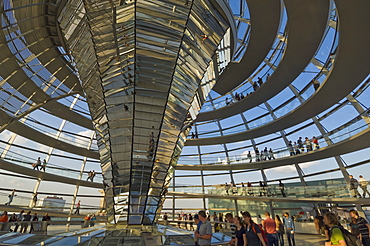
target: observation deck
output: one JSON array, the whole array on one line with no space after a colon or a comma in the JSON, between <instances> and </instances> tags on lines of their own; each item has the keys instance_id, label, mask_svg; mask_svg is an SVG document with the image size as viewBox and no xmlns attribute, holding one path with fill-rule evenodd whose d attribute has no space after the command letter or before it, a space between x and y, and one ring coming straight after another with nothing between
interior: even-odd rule
<instances>
[{"instance_id":1,"label":"observation deck","mask_svg":"<svg viewBox=\"0 0 370 246\"><path fill-rule=\"evenodd\" d=\"M370 122L368 97L370 81L370 32L364 32L370 25L368 0L283 0L216 0L120 1L70 0L53 2L37 0L8 0L2 4L2 29L0 33L0 102L0 166L3 177L36 180L35 188L18 189L26 194L23 201L19 195L11 209L26 208L31 194L38 192L41 182L67 184L76 191L62 196L72 197L71 208L80 194L79 188L104 189L108 221L123 227L127 225L148 228L156 223L165 200L172 200L172 214L181 210L174 199L199 199L207 210L206 200L227 200L235 205L235 212L239 214L238 201L263 204L264 211L267 204L287 203L294 200L301 205L305 203L334 203L353 208L370 205L368 200L351 198L346 187L326 187L322 189L307 187L289 188L287 197L280 196L278 187L269 186L270 195L256 196L265 190L256 189L247 191L238 187L235 195L227 195L223 186L205 185L221 179L238 183L246 174L270 184L279 180L271 174L276 168L294 164L298 176L288 177L279 173L273 174L283 181L299 180L303 184L314 176L340 174L348 181L348 169L353 168L355 176L360 173L356 167L370 163L357 155L363 149L370 147ZM292 156L288 143L298 136L317 136L320 148ZM319 160L336 162L337 166L324 165L323 169L304 173L306 163ZM273 147L274 158L256 161L255 150ZM46 171L33 170L34 156L44 156L48 160ZM105 235L118 240L115 229L107 233L92 228L91 235ZM181 182L191 182L199 177L197 187L181 187ZM89 168L97 170L94 182L87 181ZM257 90L250 86L258 76L264 79ZM55 244L67 242L70 234L64 238L47 241ZM0 196L3 200L12 189L9 184ZM12 235L0 235L0 243L11 239ZM235 97L236 93L249 93L243 98ZM194 138L188 139L189 132L197 133ZM227 97L236 102L229 105ZM76 165L81 161L81 171ZM245 155L250 149L252 156Z\"/></svg>"},{"instance_id":2,"label":"observation deck","mask_svg":"<svg viewBox=\"0 0 370 246\"><path fill-rule=\"evenodd\" d=\"M232 104L231 106L221 108L199 114L196 121L200 122L210 120L224 118L240 113L257 106L274 96L287 87L303 70L309 63L317 50L322 39L325 30L327 26L329 9L329 1L322 1L318 0L312 1L296 1L284 1L288 17L287 24L289 28L287 46L282 58L276 69L262 86L255 92L246 97L239 103ZM241 66L238 72L225 72L228 76L227 78L230 83L226 83L221 80L221 85L217 88L224 93L231 89L233 84L238 84L248 78L250 74L243 74L246 70ZM251 22L251 27L253 31L253 22ZM230 66L235 65L231 62Z\"/></svg>"},{"instance_id":3,"label":"observation deck","mask_svg":"<svg viewBox=\"0 0 370 246\"><path fill-rule=\"evenodd\" d=\"M230 156L226 159L221 156L219 157L202 158L202 165L199 165L199 161L197 156L189 155L180 157L177 167L178 170L206 170L239 170L244 169L267 168L275 167L283 165L319 160L325 158L331 157L337 153L343 154L362 149L370 146L370 143L366 139L369 134L369 125L364 119L369 118L369 112L365 112L358 116L324 135L317 137L319 149L313 148L309 153L306 147L299 149L299 154L296 153L292 145L293 155L292 157L289 148L285 147L274 149L272 155L268 153L263 153L263 148L260 149L261 155L266 155L263 161L256 162L256 155L252 150L250 159L245 152L243 155L235 156ZM266 143L261 143L260 146L266 145L269 141Z\"/></svg>"}]
</instances>

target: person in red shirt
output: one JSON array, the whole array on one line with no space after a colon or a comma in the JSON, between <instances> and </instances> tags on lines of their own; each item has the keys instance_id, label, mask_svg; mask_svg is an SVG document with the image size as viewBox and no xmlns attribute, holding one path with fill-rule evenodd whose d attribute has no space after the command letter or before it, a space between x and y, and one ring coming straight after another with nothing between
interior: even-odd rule
<instances>
[{"instance_id":1,"label":"person in red shirt","mask_svg":"<svg viewBox=\"0 0 370 246\"><path fill-rule=\"evenodd\" d=\"M8 218L7 211L4 211L4 212L0 218L0 222L8 222Z\"/></svg>"},{"instance_id":2,"label":"person in red shirt","mask_svg":"<svg viewBox=\"0 0 370 246\"><path fill-rule=\"evenodd\" d=\"M319 149L320 148L318 140L315 136L313 136L312 141L314 149Z\"/></svg>"},{"instance_id":3,"label":"person in red shirt","mask_svg":"<svg viewBox=\"0 0 370 246\"><path fill-rule=\"evenodd\" d=\"M85 228L90 226L90 222L91 218L90 215L86 215L84 218L84 226L83 227Z\"/></svg>"},{"instance_id":4,"label":"person in red shirt","mask_svg":"<svg viewBox=\"0 0 370 246\"><path fill-rule=\"evenodd\" d=\"M266 218L266 219L262 221L262 224L267 233L268 245L271 246L278 246L278 237L276 229L276 224L275 220L270 217L270 213L266 211L264 214Z\"/></svg>"}]
</instances>

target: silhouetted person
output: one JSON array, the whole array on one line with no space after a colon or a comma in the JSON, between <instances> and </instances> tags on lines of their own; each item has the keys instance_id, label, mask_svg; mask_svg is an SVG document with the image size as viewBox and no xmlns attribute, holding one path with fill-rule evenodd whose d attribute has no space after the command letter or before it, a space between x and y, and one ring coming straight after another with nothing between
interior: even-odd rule
<instances>
[{"instance_id":1,"label":"silhouetted person","mask_svg":"<svg viewBox=\"0 0 370 246\"><path fill-rule=\"evenodd\" d=\"M40 171L43 170L44 170L45 173L46 169L47 163L45 159L43 161L42 167L41 165Z\"/></svg>"},{"instance_id":2,"label":"silhouetted person","mask_svg":"<svg viewBox=\"0 0 370 246\"><path fill-rule=\"evenodd\" d=\"M262 86L263 82L261 77L258 77L257 84L258 82L259 86Z\"/></svg>"},{"instance_id":3,"label":"silhouetted person","mask_svg":"<svg viewBox=\"0 0 370 246\"><path fill-rule=\"evenodd\" d=\"M80 205L81 207L80 199L76 205L76 207L75 214L80 214Z\"/></svg>"},{"instance_id":4,"label":"silhouetted person","mask_svg":"<svg viewBox=\"0 0 370 246\"><path fill-rule=\"evenodd\" d=\"M313 86L315 90L316 92L320 86L320 82L316 80L313 81Z\"/></svg>"},{"instance_id":5,"label":"silhouetted person","mask_svg":"<svg viewBox=\"0 0 370 246\"><path fill-rule=\"evenodd\" d=\"M256 146L255 153L256 162L259 162L260 160L260 152Z\"/></svg>"},{"instance_id":6,"label":"silhouetted person","mask_svg":"<svg viewBox=\"0 0 370 246\"><path fill-rule=\"evenodd\" d=\"M43 166L41 164L41 160L39 156L37 162L33 164L33 170L37 169L39 172L39 167Z\"/></svg>"},{"instance_id":7,"label":"silhouetted person","mask_svg":"<svg viewBox=\"0 0 370 246\"><path fill-rule=\"evenodd\" d=\"M256 91L258 89L258 85L257 82L254 82L252 86L253 86L253 90Z\"/></svg>"},{"instance_id":8,"label":"silhouetted person","mask_svg":"<svg viewBox=\"0 0 370 246\"><path fill-rule=\"evenodd\" d=\"M285 191L285 187L281 180L279 180L279 186L281 193L283 197L286 197Z\"/></svg>"},{"instance_id":9,"label":"silhouetted person","mask_svg":"<svg viewBox=\"0 0 370 246\"><path fill-rule=\"evenodd\" d=\"M349 175L350 181L348 182L350 182L349 186L350 190L352 196L356 198L357 197L361 198L361 196L358 191L358 184L359 184L357 180L357 179L354 178L353 175Z\"/></svg>"},{"instance_id":10,"label":"silhouetted person","mask_svg":"<svg viewBox=\"0 0 370 246\"><path fill-rule=\"evenodd\" d=\"M269 160L274 159L275 159L273 150L272 149L271 147L269 150Z\"/></svg>"},{"instance_id":11,"label":"silhouetted person","mask_svg":"<svg viewBox=\"0 0 370 246\"><path fill-rule=\"evenodd\" d=\"M35 207L38 199L37 196L38 195L36 192L32 198L32 204L31 208Z\"/></svg>"}]
</instances>

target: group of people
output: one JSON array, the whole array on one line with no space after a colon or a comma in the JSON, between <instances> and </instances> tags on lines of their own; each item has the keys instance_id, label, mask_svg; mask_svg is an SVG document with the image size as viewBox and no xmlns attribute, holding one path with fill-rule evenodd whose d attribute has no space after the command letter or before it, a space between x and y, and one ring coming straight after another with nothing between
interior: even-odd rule
<instances>
[{"instance_id":1,"label":"group of people","mask_svg":"<svg viewBox=\"0 0 370 246\"><path fill-rule=\"evenodd\" d=\"M47 163L45 159L44 158L43 162L41 162L41 158L39 156L37 160L35 164L34 162L32 165L34 171L36 168L39 172L40 171L44 170L45 173L46 169ZM40 170L39 168L40 166Z\"/></svg>"},{"instance_id":2,"label":"group of people","mask_svg":"<svg viewBox=\"0 0 370 246\"><path fill-rule=\"evenodd\" d=\"M348 246L347 240L351 238L351 242L357 244L357 245L370 246L370 239L369 235L370 229L370 225L364 218L359 215L358 211L354 210L350 210L349 213L351 218L350 227L350 231L352 234L351 236L348 231L341 225L339 221L339 217L334 213L330 212L325 213L322 219L322 229L326 238L325 246L337 245L344 246ZM314 219L320 221L320 218L317 217ZM318 230L318 233L321 233L321 230ZM359 242L356 243L356 237Z\"/></svg>"},{"instance_id":3,"label":"group of people","mask_svg":"<svg viewBox=\"0 0 370 246\"><path fill-rule=\"evenodd\" d=\"M93 180L96 174L95 175L95 170L90 171L92 170L90 170L88 174L87 180L85 181L91 180L89 181L93 182Z\"/></svg>"},{"instance_id":4,"label":"group of people","mask_svg":"<svg viewBox=\"0 0 370 246\"><path fill-rule=\"evenodd\" d=\"M245 184L242 182L238 185L233 182L229 184L225 181L224 187L226 195L238 195L259 196L271 196L271 191L268 187L266 182L262 181L259 181L259 189L256 189L249 181ZM359 180L355 179L353 175L349 175L349 188L351 196L357 198L366 198L366 194L370 199L370 193L368 187L369 182L365 179L364 179L362 175L359 175ZM285 186L280 179L277 189L280 190L282 196L286 198ZM362 192L362 196L359 191L358 188L361 188Z\"/></svg>"},{"instance_id":5,"label":"group of people","mask_svg":"<svg viewBox=\"0 0 370 246\"><path fill-rule=\"evenodd\" d=\"M306 149L306 153L307 152L318 149L320 148L318 140L314 135L310 140L307 136L303 141L302 137L298 137L300 138L295 142L289 141L288 145L288 149L290 153L290 156L297 155L305 152Z\"/></svg>"},{"instance_id":6,"label":"group of people","mask_svg":"<svg viewBox=\"0 0 370 246\"><path fill-rule=\"evenodd\" d=\"M11 205L11 203L12 203L15 196L17 196L17 194L15 194L16 190L14 189L9 193L8 197L9 201L4 204L7 206ZM30 206L32 208L36 206L38 199L38 194L37 192L33 194L32 198L32 202Z\"/></svg>"},{"instance_id":7,"label":"group of people","mask_svg":"<svg viewBox=\"0 0 370 246\"><path fill-rule=\"evenodd\" d=\"M244 97L243 93L239 93L239 95L236 91L234 98L235 101L237 102L243 99L244 99L245 95ZM225 98L225 103L226 105L230 105L233 101L233 100L232 97L230 101L228 97ZM250 95L247 92L246 96Z\"/></svg>"},{"instance_id":8,"label":"group of people","mask_svg":"<svg viewBox=\"0 0 370 246\"><path fill-rule=\"evenodd\" d=\"M263 150L260 151L257 146L255 149L255 160L256 162L268 160L275 159L273 150L271 149L273 148L268 149L266 146ZM252 161L252 155L250 151L248 151L247 156L247 161L248 159L250 164Z\"/></svg>"},{"instance_id":9,"label":"group of people","mask_svg":"<svg viewBox=\"0 0 370 246\"><path fill-rule=\"evenodd\" d=\"M264 83L262 78L260 77L258 77L257 80L252 83L253 92L247 93L244 97L243 93L239 93L235 92L234 99L234 100L238 102L239 101L243 99L248 96L254 92L259 88L261 87L263 83ZM226 106L232 103L233 102L233 98L232 97L230 101L228 97L227 98L226 96L225 101ZM267 81L270 75L271 74L267 74L266 78L266 82Z\"/></svg>"},{"instance_id":10,"label":"group of people","mask_svg":"<svg viewBox=\"0 0 370 246\"><path fill-rule=\"evenodd\" d=\"M190 213L189 214L185 213L179 213L177 216L177 224L178 228L184 228L187 230L194 230L194 218L198 217L197 213L194 215ZM223 213L216 214L216 212L215 211L213 215L210 215L207 211L206 216L207 220L210 221L215 222L213 226L215 232L218 232L223 228L222 223L216 223L219 222L227 222L225 218ZM168 217L167 212L163 215L163 219L166 223L168 219Z\"/></svg>"},{"instance_id":11,"label":"group of people","mask_svg":"<svg viewBox=\"0 0 370 246\"><path fill-rule=\"evenodd\" d=\"M230 182L230 184L226 183L224 184L226 196L231 194L234 195L244 195L253 196L257 195L262 196L269 196L271 195L266 182L262 181L259 181L259 189L255 195L255 191L256 191L253 187L252 183L248 182L245 185L242 181L240 184L241 188L241 192L238 192L238 188L236 183ZM286 197L285 187L284 183L280 180L279 181L278 187L283 197Z\"/></svg>"},{"instance_id":12,"label":"group of people","mask_svg":"<svg viewBox=\"0 0 370 246\"><path fill-rule=\"evenodd\" d=\"M91 214L87 214L84 218L84 227L91 227L95 226L96 221L97 219L95 214L89 215Z\"/></svg>"},{"instance_id":13,"label":"group of people","mask_svg":"<svg viewBox=\"0 0 370 246\"><path fill-rule=\"evenodd\" d=\"M272 219L269 212L265 212L265 220L260 219L256 222L253 221L250 213L246 211L241 213L241 216L234 216L230 213L225 214L225 222L230 223L231 238L230 245L239 246L284 246L284 233L286 234L289 246L295 246L294 234L295 228L293 219L286 212L282 221L277 214L274 219ZM212 227L210 221L212 217L204 211L199 211L194 217L194 221L197 226L196 230L194 231L195 245L211 245ZM218 220L223 221L223 219L218 218ZM215 215L216 219L219 216ZM214 223L214 225L218 223Z\"/></svg>"},{"instance_id":14,"label":"group of people","mask_svg":"<svg viewBox=\"0 0 370 246\"><path fill-rule=\"evenodd\" d=\"M289 141L287 146L290 154L290 156L296 155L306 152L304 151L309 152L320 148L319 142L317 138L318 137L313 136L312 139L299 137L297 141L295 142ZM257 146L254 151L255 153L255 160L256 162L269 160L275 159L273 150L270 147L269 150L266 146L263 150L260 151ZM248 159L250 164L252 161L252 156L251 151L248 151L247 156L247 161ZM198 136L197 132L192 132L191 134L191 138L194 139L194 138L198 138Z\"/></svg>"},{"instance_id":15,"label":"group of people","mask_svg":"<svg viewBox=\"0 0 370 246\"><path fill-rule=\"evenodd\" d=\"M282 220L278 214L273 219L268 211L264 213L265 219L262 219L260 215L257 218L257 222L253 221L250 212L241 212L241 216L234 216L230 213L225 214L225 222L230 223L231 239L229 245L238 246L284 246L284 233L289 246L295 246L295 226L293 218L288 213L284 213ZM326 236L325 246L337 245L344 246L348 246L347 242L349 235L339 222L338 217L335 213L327 212L322 216L318 216L314 219L321 217L321 223L325 231L325 238ZM212 216L204 211L199 211L194 217L194 222L197 227L194 232L195 241L195 245L211 245L212 229L212 217L218 218L217 214ZM360 216L356 210L350 210L350 215L352 220L350 224L352 236L352 241L358 239L358 243L364 246L370 246L370 238L369 236L370 226L366 220ZM223 216L217 220L213 220L214 222L223 221Z\"/></svg>"},{"instance_id":16,"label":"group of people","mask_svg":"<svg viewBox=\"0 0 370 246\"><path fill-rule=\"evenodd\" d=\"M320 148L318 140L314 135L312 139L305 137L304 141L301 136L296 142L289 141L288 144L288 150L290 154L290 156L297 155L302 153L311 151ZM263 150L260 151L256 146L255 153L255 160L256 162L270 160L275 159L274 154L274 153L271 147L269 150L266 146ZM248 159L250 164L252 161L252 156L251 151L248 151L247 156L247 161Z\"/></svg>"},{"instance_id":17,"label":"group of people","mask_svg":"<svg viewBox=\"0 0 370 246\"><path fill-rule=\"evenodd\" d=\"M232 232L232 239L229 245L242 246L261 246L259 245L268 246L284 246L284 232L286 235L289 246L295 246L295 241L294 236L295 228L293 219L289 215L288 213L284 213L282 221L280 216L276 215L274 220L272 219L270 213L266 211L264 214L266 219L262 219L259 215L256 222L254 222L249 212L241 212L242 217L236 216L232 218L232 214L226 214L228 222L235 224L231 228L235 228Z\"/></svg>"},{"instance_id":18,"label":"group of people","mask_svg":"<svg viewBox=\"0 0 370 246\"><path fill-rule=\"evenodd\" d=\"M30 224L30 228L29 233L31 233L34 231L39 231L40 229L40 224L36 223L29 223L39 221L39 219L37 213L34 213L33 217L31 214L31 211L28 211L25 215L24 210L21 210L21 211L17 216L14 212L9 218L7 210L6 212L5 210L4 212L0 218L0 222L21 222L19 223L15 223L13 229L10 229L10 231L15 232L17 232L19 227L20 227L20 233L27 233L27 229L29 224ZM42 221L51 221L51 219L47 212L42 218Z\"/></svg>"},{"instance_id":19,"label":"group of people","mask_svg":"<svg viewBox=\"0 0 370 246\"><path fill-rule=\"evenodd\" d=\"M364 218L359 215L358 211L354 210L350 210L349 213L351 217L350 227L351 229L351 233L361 240L363 246L370 246L370 225Z\"/></svg>"},{"instance_id":20,"label":"group of people","mask_svg":"<svg viewBox=\"0 0 370 246\"><path fill-rule=\"evenodd\" d=\"M352 176L354 175L349 175L349 186L350 192L353 197L365 198L366 194L370 197L370 193L367 188L368 184L368 180L364 179L362 175L359 175L359 180L356 179ZM363 192L362 197L360 194L358 190L358 187L360 187Z\"/></svg>"},{"instance_id":21,"label":"group of people","mask_svg":"<svg viewBox=\"0 0 370 246\"><path fill-rule=\"evenodd\" d=\"M177 224L180 229L183 221L183 223L186 230L187 229L188 231L188 223L190 227L189 229L192 230L194 230L193 221L193 215L191 213L187 214L185 213L181 213L183 214L178 214L177 219ZM163 218L166 222L168 218L166 213L163 217Z\"/></svg>"},{"instance_id":22,"label":"group of people","mask_svg":"<svg viewBox=\"0 0 370 246\"><path fill-rule=\"evenodd\" d=\"M252 86L254 91L255 91L260 87L262 86L263 82L262 78L260 76L259 78L258 76L257 81L253 82ZM270 75L268 74L267 73L266 81L267 81Z\"/></svg>"}]
</instances>

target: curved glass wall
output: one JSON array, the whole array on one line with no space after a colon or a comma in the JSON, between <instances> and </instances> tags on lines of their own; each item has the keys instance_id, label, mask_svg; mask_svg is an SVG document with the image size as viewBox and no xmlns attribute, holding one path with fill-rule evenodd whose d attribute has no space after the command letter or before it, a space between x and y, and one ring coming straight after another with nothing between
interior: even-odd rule
<instances>
[{"instance_id":1,"label":"curved glass wall","mask_svg":"<svg viewBox=\"0 0 370 246\"><path fill-rule=\"evenodd\" d=\"M2 8L0 79L1 128L0 141L1 180L12 180L3 184L0 193L0 202L5 203L7 194L13 189L17 190L18 196L13 203L26 207L35 192L41 197L59 193L66 201L65 212L71 212L74 204L79 200L93 208L89 212L105 210L100 207L102 194L102 180L97 141L91 122L91 116L88 104L80 85L79 73L75 68L75 59L62 46L54 19L43 17L53 15L45 4L18 6L16 1L4 0ZM259 185L260 180L268 185L268 191L272 197L283 197L278 185L280 180L286 185L286 196L293 198L319 197L324 198L342 198L351 196L347 188L348 172L355 176L364 175L369 163L367 153L369 148L327 158L319 158L308 162L296 163L290 155L289 141L296 142L299 137L317 137L320 149L330 146L338 146L354 138L369 129L370 81L369 75L347 96L314 117L273 133L236 142L194 146L185 146L178 161L179 169L175 171L163 210L174 214L181 211L195 211L203 208L212 211L240 211L257 207L255 213L275 207L278 211L284 204L251 201L250 203L234 198L218 203L210 198L182 198L170 192L226 195L225 183L235 183L237 195L259 194L265 192ZM262 104L258 106L228 117L201 122L188 120L191 127L188 139L220 137L249 131L269 124L282 117L287 116L315 94L314 84L323 84L332 73L340 47L341 28L335 3L331 1L332 6L325 32L320 45L310 63L290 85ZM251 93L259 93L252 86L260 77L264 84L275 71L284 57L289 39L288 16L284 8L276 38L267 55L250 77L223 96L212 90L209 85L215 81L213 74L226 72L229 61L241 61L249 44L252 25L246 0L228 1L233 14L237 30L236 48L231 52L229 44L231 35L228 31L218 48L219 59L202 80L204 93L211 90L202 107L203 98L192 104L194 108L193 119L200 108L200 114L226 107L237 107L245 102L240 96L246 97ZM266 147L273 150L275 159L287 158L286 165L268 168L246 168L238 170L181 170L182 165L231 165L256 161L256 149L262 150ZM46 180L38 179L32 167L39 157L47 162L45 173L56 175ZM67 177L77 184L59 182L59 177ZM87 179L91 170L95 171L94 183ZM251 181L253 188L241 187ZM24 19L22 13L35 13ZM30 22L37 28L29 29ZM269 163L269 155L264 162ZM251 151L251 160L247 154Z\"/></svg>"}]
</instances>

